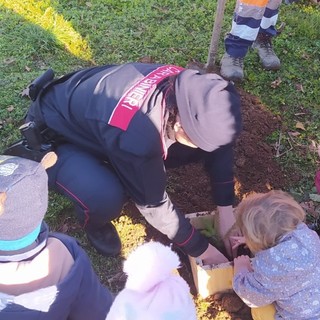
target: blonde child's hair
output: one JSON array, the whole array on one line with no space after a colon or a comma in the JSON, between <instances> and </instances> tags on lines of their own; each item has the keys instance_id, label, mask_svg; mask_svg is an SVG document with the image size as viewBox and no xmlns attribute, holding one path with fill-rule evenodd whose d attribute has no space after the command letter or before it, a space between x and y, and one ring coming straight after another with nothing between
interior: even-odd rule
<instances>
[{"instance_id":1,"label":"blonde child's hair","mask_svg":"<svg viewBox=\"0 0 320 320\"><path fill-rule=\"evenodd\" d=\"M250 195L239 204L236 210L236 222L246 240L246 244L252 253L256 253L262 250L270 248L276 245L282 236L295 229L297 225L305 220L305 213L301 206L288 194L282 191L274 190L264 194L260 193Z\"/></svg>"}]
</instances>

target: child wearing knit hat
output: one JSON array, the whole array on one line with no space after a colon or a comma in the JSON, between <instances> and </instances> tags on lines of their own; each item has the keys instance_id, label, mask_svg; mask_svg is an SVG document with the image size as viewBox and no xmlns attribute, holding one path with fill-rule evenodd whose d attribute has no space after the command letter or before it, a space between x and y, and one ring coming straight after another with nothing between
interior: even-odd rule
<instances>
[{"instance_id":1,"label":"child wearing knit hat","mask_svg":"<svg viewBox=\"0 0 320 320\"><path fill-rule=\"evenodd\" d=\"M42 159L41 163L17 157L5 156L0 156L0 320L10 319L69 320L104 320L109 310L113 299L109 291L103 287L92 268L89 258L74 239L66 235L58 233L51 233L43 219L47 210L48 198L48 186L46 169L54 164L57 156L51 152Z\"/></svg>"},{"instance_id":2,"label":"child wearing knit hat","mask_svg":"<svg viewBox=\"0 0 320 320\"><path fill-rule=\"evenodd\" d=\"M180 262L177 254L168 247L158 242L149 242L140 246L130 254L124 264L124 271L128 277L125 287L117 296L111 308L106 320L197 320L195 306L191 296L189 286L174 270L179 266Z\"/></svg>"}]
</instances>

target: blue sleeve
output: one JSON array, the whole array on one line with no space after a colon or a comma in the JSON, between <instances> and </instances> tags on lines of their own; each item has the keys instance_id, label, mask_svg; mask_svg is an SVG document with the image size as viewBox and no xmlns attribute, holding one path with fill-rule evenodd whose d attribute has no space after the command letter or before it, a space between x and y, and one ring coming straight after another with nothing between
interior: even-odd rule
<instances>
[{"instance_id":1,"label":"blue sleeve","mask_svg":"<svg viewBox=\"0 0 320 320\"><path fill-rule=\"evenodd\" d=\"M101 284L99 279L94 271L88 258L84 252L85 256L83 258L83 267L86 269L83 275L78 294L76 299L71 307L71 308L68 320L86 320L90 319L101 320L105 320L106 316L109 311L114 298L113 297L108 289Z\"/></svg>"},{"instance_id":2,"label":"blue sleeve","mask_svg":"<svg viewBox=\"0 0 320 320\"><path fill-rule=\"evenodd\" d=\"M93 268L90 260L87 254L79 245L75 239L64 234L56 233L51 233L51 236L56 238L63 242L73 257L75 261L72 272L70 270L69 276L68 287L61 288L63 291L64 303L68 300L72 301L70 305L70 310L68 320L86 320L90 319L101 320L105 320L106 316L109 311L114 298L109 290L104 286L103 286Z\"/></svg>"},{"instance_id":3,"label":"blue sleeve","mask_svg":"<svg viewBox=\"0 0 320 320\"><path fill-rule=\"evenodd\" d=\"M277 298L272 291L268 290L262 283L256 280L254 272L248 272L241 272L234 276L233 283L233 288L237 295L250 307L258 307L267 305L273 303Z\"/></svg>"}]
</instances>

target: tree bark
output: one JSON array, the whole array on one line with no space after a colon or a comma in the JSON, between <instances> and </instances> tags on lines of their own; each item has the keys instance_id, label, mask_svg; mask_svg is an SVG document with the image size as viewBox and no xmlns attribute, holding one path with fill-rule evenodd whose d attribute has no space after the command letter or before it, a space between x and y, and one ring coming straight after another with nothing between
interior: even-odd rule
<instances>
[{"instance_id":1,"label":"tree bark","mask_svg":"<svg viewBox=\"0 0 320 320\"><path fill-rule=\"evenodd\" d=\"M226 2L226 0L218 0L217 5L216 17L215 18L213 29L211 40L206 67L206 72L208 73L213 71L214 69L215 63L217 56L219 41L222 25L224 13Z\"/></svg>"}]
</instances>

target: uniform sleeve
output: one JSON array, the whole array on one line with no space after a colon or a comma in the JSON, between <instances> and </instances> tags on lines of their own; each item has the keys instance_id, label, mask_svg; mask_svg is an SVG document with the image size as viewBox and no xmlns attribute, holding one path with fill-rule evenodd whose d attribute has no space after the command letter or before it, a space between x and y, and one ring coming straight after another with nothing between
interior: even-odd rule
<instances>
[{"instance_id":1,"label":"uniform sleeve","mask_svg":"<svg viewBox=\"0 0 320 320\"><path fill-rule=\"evenodd\" d=\"M208 247L208 240L203 236L191 225L189 220L181 213L177 209L172 203L166 192L166 186L167 178L163 160L161 155L148 152L148 156L142 156L137 154L137 148L133 152L118 157L112 156L112 163L116 170L127 191L135 203L140 212L150 224L183 249L185 253L196 257L203 253Z\"/></svg>"},{"instance_id":2,"label":"uniform sleeve","mask_svg":"<svg viewBox=\"0 0 320 320\"><path fill-rule=\"evenodd\" d=\"M214 203L219 206L228 206L234 204L234 174L233 167L234 161L233 148L233 144L228 144L212 152L206 154L205 159L205 166L209 174L212 188L212 192Z\"/></svg>"},{"instance_id":3,"label":"uniform sleeve","mask_svg":"<svg viewBox=\"0 0 320 320\"><path fill-rule=\"evenodd\" d=\"M166 192L162 201L155 206L147 205L143 206L137 205L138 209L148 222L162 233L166 235L187 254L194 257L201 255L208 247L208 240L196 229L191 225L189 220L174 207Z\"/></svg>"}]
</instances>

